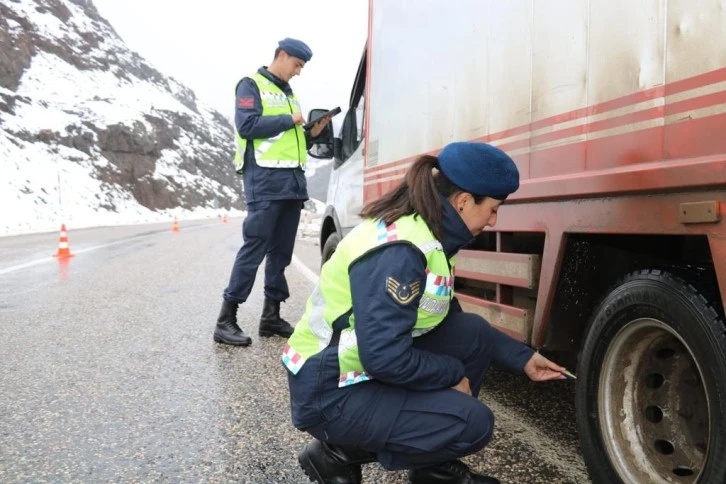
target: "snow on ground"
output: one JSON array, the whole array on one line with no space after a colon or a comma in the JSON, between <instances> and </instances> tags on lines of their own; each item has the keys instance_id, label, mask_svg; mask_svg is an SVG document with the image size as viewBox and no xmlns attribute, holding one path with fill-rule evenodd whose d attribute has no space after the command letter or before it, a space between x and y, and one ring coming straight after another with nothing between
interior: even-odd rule
<instances>
[{"instance_id":1,"label":"snow on ground","mask_svg":"<svg viewBox=\"0 0 726 484\"><path fill-rule=\"evenodd\" d=\"M172 222L175 217L178 221L219 218L225 215L232 217L246 216L246 211L203 208L192 210L173 209L162 211L152 211L140 206L134 201L128 201L125 205L119 197L113 200L119 208L119 213L99 212L90 207L83 209L80 203L75 204L73 214L53 213L41 221L33 218L37 216L37 212L24 210L4 210L0 216L0 236L6 236L59 231L61 224L65 224L68 230L96 227L164 222ZM325 203L318 200L310 199L316 205L316 213L306 209L302 211L298 231L299 237L318 243ZM12 193L2 191L0 195L0 205L8 207L26 207L23 203L18 204ZM67 196L82 199L84 195L93 192L84 190L69 190ZM56 190L50 190L49 198L59 195ZM51 186L54 180L50 180Z\"/></svg>"}]
</instances>

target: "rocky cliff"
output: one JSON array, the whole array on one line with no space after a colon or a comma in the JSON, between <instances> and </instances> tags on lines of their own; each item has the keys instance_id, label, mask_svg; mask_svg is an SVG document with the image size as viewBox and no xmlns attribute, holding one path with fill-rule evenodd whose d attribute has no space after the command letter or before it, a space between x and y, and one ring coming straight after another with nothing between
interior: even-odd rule
<instances>
[{"instance_id":1,"label":"rocky cliff","mask_svg":"<svg viewBox=\"0 0 726 484\"><path fill-rule=\"evenodd\" d=\"M127 221L147 215L176 210L243 208L241 181L231 168L233 127L222 115L201 105L191 90L156 70L137 54L128 49L109 23L101 17L90 0L1 0L0 11L0 202L6 215L0 214L0 234L56 228L59 220L85 225ZM8 217L8 207L13 207L13 217Z\"/></svg>"}]
</instances>

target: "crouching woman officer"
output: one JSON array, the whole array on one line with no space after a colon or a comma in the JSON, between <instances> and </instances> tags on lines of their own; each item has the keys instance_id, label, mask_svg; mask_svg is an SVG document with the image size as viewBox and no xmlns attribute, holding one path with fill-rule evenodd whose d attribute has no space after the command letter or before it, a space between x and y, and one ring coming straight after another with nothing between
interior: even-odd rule
<instances>
[{"instance_id":1,"label":"crouching woman officer","mask_svg":"<svg viewBox=\"0 0 726 484\"><path fill-rule=\"evenodd\" d=\"M561 368L523 344L498 331L480 316L463 312L453 295L454 255L487 227L495 226L499 205L519 187L519 174L513 160L500 149L481 143L458 142L447 145L437 157L423 155L412 165L400 187L362 209L365 220L342 240L330 260L323 266L318 284L308 301L306 310L284 350L282 360L288 370L293 425L316 438L299 453L298 459L308 476L319 483L356 484L361 482L361 464L377 460L388 470L408 469L411 483L498 483L495 478L474 473L458 458L480 451L492 438L494 418L490 409L476 397L490 364L509 371L527 374L534 381L562 379Z\"/></svg>"}]
</instances>

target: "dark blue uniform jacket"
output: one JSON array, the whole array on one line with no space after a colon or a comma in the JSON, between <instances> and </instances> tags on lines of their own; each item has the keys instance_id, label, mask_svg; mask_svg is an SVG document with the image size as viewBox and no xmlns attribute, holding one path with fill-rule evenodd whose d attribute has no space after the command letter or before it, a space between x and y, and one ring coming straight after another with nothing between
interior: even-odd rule
<instances>
[{"instance_id":1,"label":"dark blue uniform jacket","mask_svg":"<svg viewBox=\"0 0 726 484\"><path fill-rule=\"evenodd\" d=\"M256 163L253 144L248 142L244 158L245 163L243 179L245 199L248 204L261 201L276 200L299 200L304 201L308 199L307 184L304 172L300 167L288 169L259 167ZM236 87L236 100L235 127L241 137L248 140L271 138L294 127L291 115L267 116L262 118L262 105L259 91L255 82L249 78L243 78ZM273 82L286 94L291 95L292 90L289 84L269 72L264 66L257 71ZM306 132L305 149L310 146L309 132Z\"/></svg>"},{"instance_id":2,"label":"dark blue uniform jacket","mask_svg":"<svg viewBox=\"0 0 726 484\"><path fill-rule=\"evenodd\" d=\"M382 393L377 401L369 404L388 405L390 420L376 422L378 437L387 437L406 397L405 390L428 391L450 388L460 382L464 375L464 367L460 359L414 348L411 333L417 317L418 297L411 303L404 306L394 300L386 291L388 277L393 277L402 283L409 283L418 280L425 282L426 261L418 249L407 243L392 243L371 251L353 264L349 271L359 355L366 371L377 381L392 387L390 392ZM368 383L360 383L349 387L337 388L338 373L336 364L320 365L318 354L306 362L301 373L291 379L293 424L298 428L320 424L320 411L327 412L311 400L316 399L328 408L334 408L337 399L346 398L347 389ZM531 348L496 330L498 340L493 343L492 361L495 366L519 374L534 352ZM451 257L474 238L457 212L445 198L440 197L444 210L443 225L444 239L442 244L447 257ZM454 300L449 312L461 312L459 302ZM319 388L322 394L316 394L315 388ZM310 381L296 381L301 377Z\"/></svg>"}]
</instances>

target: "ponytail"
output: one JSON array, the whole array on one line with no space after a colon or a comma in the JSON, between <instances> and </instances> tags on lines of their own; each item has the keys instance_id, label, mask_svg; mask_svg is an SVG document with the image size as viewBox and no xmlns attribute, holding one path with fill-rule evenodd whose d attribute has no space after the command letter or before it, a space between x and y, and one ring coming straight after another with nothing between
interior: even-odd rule
<instances>
[{"instance_id":1,"label":"ponytail","mask_svg":"<svg viewBox=\"0 0 726 484\"><path fill-rule=\"evenodd\" d=\"M396 188L379 199L366 205L360 213L360 217L381 220L388 226L403 216L414 214L420 215L438 240L443 240L442 222L443 212L437 186L440 178L445 178L441 172L434 176L433 169L438 167L438 161L436 157L428 155L423 155L417 159L409 169L404 179Z\"/></svg>"}]
</instances>

